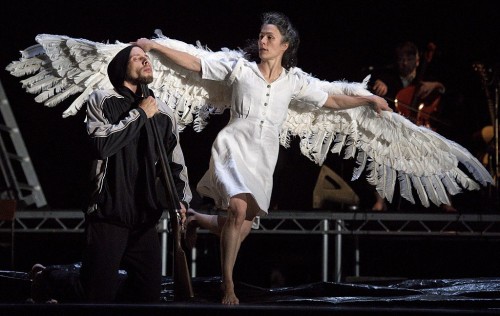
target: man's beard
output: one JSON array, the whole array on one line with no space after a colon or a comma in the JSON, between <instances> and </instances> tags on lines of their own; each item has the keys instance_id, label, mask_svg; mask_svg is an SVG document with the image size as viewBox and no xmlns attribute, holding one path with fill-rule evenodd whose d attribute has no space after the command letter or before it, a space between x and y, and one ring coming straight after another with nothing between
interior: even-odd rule
<instances>
[{"instance_id":1,"label":"man's beard","mask_svg":"<svg viewBox=\"0 0 500 316\"><path fill-rule=\"evenodd\" d=\"M127 74L127 78L125 78L125 81L127 81L135 85L148 84L152 83L153 81L153 77L152 75L148 76L141 76L137 78L130 78Z\"/></svg>"},{"instance_id":2,"label":"man's beard","mask_svg":"<svg viewBox=\"0 0 500 316\"><path fill-rule=\"evenodd\" d=\"M413 68L411 67L405 67L400 69L400 74L402 77L406 77L408 76L413 72Z\"/></svg>"}]
</instances>

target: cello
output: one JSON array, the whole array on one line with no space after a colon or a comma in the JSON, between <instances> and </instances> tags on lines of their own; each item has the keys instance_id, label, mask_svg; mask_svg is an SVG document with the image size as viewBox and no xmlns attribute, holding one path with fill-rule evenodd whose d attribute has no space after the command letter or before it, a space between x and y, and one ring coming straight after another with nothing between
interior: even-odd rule
<instances>
[{"instance_id":1,"label":"cello","mask_svg":"<svg viewBox=\"0 0 500 316\"><path fill-rule=\"evenodd\" d=\"M412 84L402 89L398 92L394 101L396 109L399 113L418 125L432 128L431 120L433 120L432 116L438 109L441 96L438 91L434 91L424 98L420 98L419 94L423 79L427 66L432 59L437 46L433 43L428 43L426 51L418 72L417 75Z\"/></svg>"}]
</instances>

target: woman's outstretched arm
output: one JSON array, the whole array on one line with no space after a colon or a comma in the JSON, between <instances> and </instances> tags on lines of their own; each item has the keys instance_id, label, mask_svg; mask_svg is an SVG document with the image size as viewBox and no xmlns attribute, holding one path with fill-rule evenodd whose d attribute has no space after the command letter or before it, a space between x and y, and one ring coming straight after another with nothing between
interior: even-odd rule
<instances>
[{"instance_id":1,"label":"woman's outstretched arm","mask_svg":"<svg viewBox=\"0 0 500 316\"><path fill-rule=\"evenodd\" d=\"M186 69L197 72L201 72L201 62L199 58L190 54L183 52L164 46L153 41L145 38L140 38L133 44L137 45L142 48L145 52L154 51L161 54L173 62Z\"/></svg>"}]
</instances>

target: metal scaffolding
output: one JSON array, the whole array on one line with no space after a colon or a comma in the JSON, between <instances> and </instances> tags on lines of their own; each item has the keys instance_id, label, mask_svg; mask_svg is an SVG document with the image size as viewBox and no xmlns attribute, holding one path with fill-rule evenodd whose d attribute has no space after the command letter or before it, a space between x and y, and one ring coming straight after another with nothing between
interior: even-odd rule
<instances>
[{"instance_id":1,"label":"metal scaffolding","mask_svg":"<svg viewBox=\"0 0 500 316\"><path fill-rule=\"evenodd\" d=\"M321 211L278 211L269 212L269 215L260 219L260 229L252 231L252 234L311 234L344 235L388 235L421 236L451 236L500 237L500 214L421 213L363 212L336 212L327 210ZM16 213L15 226L16 233L83 233L83 212L79 210L61 210L45 211L37 210L25 211L21 210ZM10 223L0 222L0 232L10 231ZM324 220L336 224L325 227ZM166 219L168 215L164 213L162 219ZM203 229L199 233L206 233Z\"/></svg>"},{"instance_id":2,"label":"metal scaffolding","mask_svg":"<svg viewBox=\"0 0 500 316\"><path fill-rule=\"evenodd\" d=\"M0 182L0 199L16 199L21 206L29 206L34 204L37 207L42 207L47 205L45 197L23 139L21 133L11 109L10 105L2 85L0 81L0 168L2 175Z\"/></svg>"},{"instance_id":3,"label":"metal scaffolding","mask_svg":"<svg viewBox=\"0 0 500 316\"><path fill-rule=\"evenodd\" d=\"M342 237L347 235L360 236L393 235L391 236L456 237L496 238L500 236L500 214L475 214L441 213L437 214L425 213L354 212L337 212L329 210L316 211L272 211L268 216L260 218L260 228L252 231L252 234L279 234L300 235L315 234L322 235L322 281L328 281L328 276L331 269L329 262L330 237L334 237L334 253L333 277L335 282L340 282L341 278L342 252ZM16 233L83 233L83 227L84 221L83 212L78 210L69 210L47 211L33 210L35 211L19 211L16 215L14 228ZM166 275L166 258L168 251L168 215L165 211L157 229L162 236L163 254L163 271ZM0 221L0 233L11 233L11 223L7 221ZM193 259L191 270L195 277L196 263ZM199 230L199 234L207 234L208 230ZM196 247L191 254L196 258Z\"/></svg>"}]
</instances>

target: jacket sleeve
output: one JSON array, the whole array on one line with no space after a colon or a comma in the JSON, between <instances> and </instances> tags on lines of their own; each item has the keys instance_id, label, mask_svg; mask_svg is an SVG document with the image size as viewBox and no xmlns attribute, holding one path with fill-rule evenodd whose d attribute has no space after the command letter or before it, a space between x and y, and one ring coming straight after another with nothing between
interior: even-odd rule
<instances>
[{"instance_id":1,"label":"jacket sleeve","mask_svg":"<svg viewBox=\"0 0 500 316\"><path fill-rule=\"evenodd\" d=\"M135 108L131 110L120 120L114 121L107 115L105 109L113 106L123 101L122 97L116 94L107 93L104 91L95 91L89 97L87 109L87 131L91 139L91 145L99 159L104 159L115 154L122 148L139 135L141 129L147 120L146 112L139 108Z\"/></svg>"},{"instance_id":2,"label":"jacket sleeve","mask_svg":"<svg viewBox=\"0 0 500 316\"><path fill-rule=\"evenodd\" d=\"M183 154L179 140L179 133L174 114L167 105L160 101L159 104L160 113L166 117L171 123L165 133L164 138L164 144L168 157L169 163L179 200L181 202L188 208L192 198L192 193L189 184L188 173Z\"/></svg>"}]
</instances>

